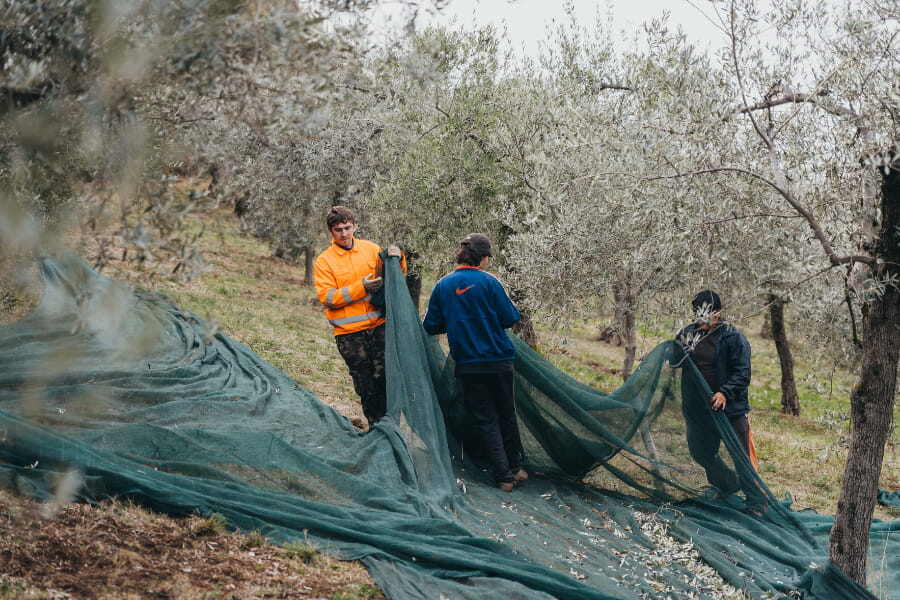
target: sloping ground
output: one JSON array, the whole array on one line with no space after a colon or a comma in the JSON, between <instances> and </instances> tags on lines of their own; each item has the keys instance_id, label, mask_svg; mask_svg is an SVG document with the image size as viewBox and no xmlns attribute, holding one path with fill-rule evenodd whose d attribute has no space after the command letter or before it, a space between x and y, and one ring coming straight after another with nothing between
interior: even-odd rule
<instances>
[{"instance_id":1,"label":"sloping ground","mask_svg":"<svg viewBox=\"0 0 900 600\"><path fill-rule=\"evenodd\" d=\"M255 265L250 259L242 273L237 277L231 272L219 272L210 277L210 286L218 286L213 294L197 296L222 301L221 310L200 311L215 317L228 313L230 305L236 320L235 329L224 327L231 331L251 325L270 328L267 336L262 336L258 344L250 340L244 340L263 354L269 351L276 357L291 359L295 353L308 356L310 351L321 350L324 361L330 356L336 357L331 340L326 337L324 343L316 344L314 339L323 337L320 331L328 332L314 308L307 303L297 301L296 279L292 282L272 278L265 265L261 265L257 254ZM342 375L345 381L344 385L349 388L341 366L338 361L330 373L319 364L306 365L308 372L297 377L305 387L316 387L303 382L303 375L317 381L323 374L335 377L339 386ZM291 334L303 331L296 341L297 346L291 346L285 343L285 329L286 325L294 325ZM244 292L236 285L241 278L249 279L248 275L255 275L261 284L255 287L246 287ZM310 311L315 318L308 331L304 331L305 323L298 326L297 315ZM270 314L264 306L270 299L281 305L279 314ZM235 253L221 252L221 245L219 257L224 261L232 260ZM191 293L191 286L184 286L185 293ZM306 334L310 335L314 340L311 346ZM302 353L291 348L302 347ZM181 302L197 310L189 302ZM273 362L278 364L278 360L268 357ZM341 399L352 398L352 393ZM355 403L351 400L349 405L355 407ZM259 280L266 279L265 285Z\"/></svg>"},{"instance_id":2,"label":"sloping ground","mask_svg":"<svg viewBox=\"0 0 900 600\"><path fill-rule=\"evenodd\" d=\"M44 505L0 491L0 599L25 598L182 598L186 599L219 598L237 599L260 598L356 600L383 598L359 563L343 563L319 553L306 544L281 547L270 545L262 536L229 533L218 519L194 517L175 520L126 503L105 503L98 506L74 503L62 507L56 515L46 515Z\"/></svg>"},{"instance_id":3,"label":"sloping ground","mask_svg":"<svg viewBox=\"0 0 900 600\"><path fill-rule=\"evenodd\" d=\"M357 600L384 598L363 566L355 561L340 561L315 551L308 561L309 548L284 551L261 536L219 533L194 535L196 528L204 529L205 518L174 519L129 504L69 505L53 518L41 518L40 504L0 490L0 599L25 598L320 598L330 600ZM186 284L172 279L159 280L159 273L172 271L162 264L158 270L136 269L132 263L114 261L105 272L116 278L169 293L190 308L220 324L227 318L229 332L251 344L348 416L363 416L328 332L302 285L302 270L271 257L263 244L241 237L230 214L224 212L206 223L214 232L202 240L211 265L204 278ZM16 281L14 285L2 285L4 303L0 308L0 323L14 322L34 308L39 290ZM301 363L299 349L316 349L317 364ZM283 315L289 336L276 335L274 328ZM149 561L155 568L136 571L131 568ZM37 282L36 269L31 269L27 283ZM278 303L257 302L252 299L278 299ZM253 306L255 318L248 318L248 308ZM294 315L285 305L298 309Z\"/></svg>"},{"instance_id":4,"label":"sloping ground","mask_svg":"<svg viewBox=\"0 0 900 600\"><path fill-rule=\"evenodd\" d=\"M206 220L207 234L199 241L210 268L201 278L185 283L155 274L171 272L164 264L156 271L137 271L131 264L112 260L104 275L161 290L172 297L179 305L210 320L232 338L244 344L347 417L363 417L359 402L312 290L303 285L303 269L273 257L264 243L240 235L236 218L225 210ZM758 320L738 323L753 345L752 419L763 478L777 496L792 495L795 507L808 507L824 513L834 513L848 446L849 418L849 395L855 376L831 365L821 363L818 350L804 345L800 339L792 340L797 381L804 413L800 418L780 413L780 367L773 343L760 337ZM542 354L577 379L599 390L614 390L620 383L623 349L595 341L598 322L581 322L571 331L540 330ZM887 490L900 490L900 428L895 428L886 448L881 487ZM667 337L669 332L643 330L639 340L641 356ZM896 517L879 505L874 517L889 520ZM900 421L900 403L896 404L894 421ZM422 293L427 298L428 285Z\"/></svg>"}]
</instances>

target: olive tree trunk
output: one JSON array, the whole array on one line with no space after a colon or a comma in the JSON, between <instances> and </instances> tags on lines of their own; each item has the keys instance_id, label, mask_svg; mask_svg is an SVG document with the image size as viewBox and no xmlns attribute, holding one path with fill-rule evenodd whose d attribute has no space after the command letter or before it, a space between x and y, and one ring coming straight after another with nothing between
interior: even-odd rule
<instances>
[{"instance_id":1,"label":"olive tree trunk","mask_svg":"<svg viewBox=\"0 0 900 600\"><path fill-rule=\"evenodd\" d=\"M794 363L786 332L784 320L784 300L773 294L769 294L767 298L769 307L768 314L770 326L770 337L774 341L779 359L781 369L782 413L800 416L800 404L794 376Z\"/></svg>"},{"instance_id":2,"label":"olive tree trunk","mask_svg":"<svg viewBox=\"0 0 900 600\"><path fill-rule=\"evenodd\" d=\"M613 294L615 305L614 322L623 343L625 352L622 371L623 380L628 378L633 370L636 357L637 342L635 312L636 299L628 282L620 281L613 284Z\"/></svg>"},{"instance_id":3,"label":"olive tree trunk","mask_svg":"<svg viewBox=\"0 0 900 600\"><path fill-rule=\"evenodd\" d=\"M772 339L772 334L771 311L766 311L764 314L764 318L763 323L760 330L760 336L764 339Z\"/></svg>"},{"instance_id":4,"label":"olive tree trunk","mask_svg":"<svg viewBox=\"0 0 900 600\"><path fill-rule=\"evenodd\" d=\"M895 398L898 364L900 357L900 291L896 285L886 285L882 294L870 298L863 304L862 347L862 364L859 378L851 394L851 440L836 515L830 538L830 560L857 582L865 586L869 534ZM890 276L900 276L900 161L895 161L893 167L883 179L881 196L882 224L871 253L880 260L872 274L880 279Z\"/></svg>"},{"instance_id":5,"label":"olive tree trunk","mask_svg":"<svg viewBox=\"0 0 900 600\"><path fill-rule=\"evenodd\" d=\"M407 266L407 272L405 280L407 288L416 310L420 310L421 300L422 284L420 268L418 264L419 253L403 247L406 256Z\"/></svg>"},{"instance_id":6,"label":"olive tree trunk","mask_svg":"<svg viewBox=\"0 0 900 600\"><path fill-rule=\"evenodd\" d=\"M308 286L314 285L313 269L315 257L315 248L311 245L304 246L304 284Z\"/></svg>"},{"instance_id":7,"label":"olive tree trunk","mask_svg":"<svg viewBox=\"0 0 900 600\"><path fill-rule=\"evenodd\" d=\"M627 281L620 281L613 285L613 294L615 305L613 326L618 333L624 345L625 355L623 359L622 376L623 382L629 378L633 370L636 359L637 342L636 323L636 295ZM639 425L639 432L648 457L655 462L658 461L658 450L646 419ZM665 475L654 464L651 469L657 476L654 482L655 487L661 491L663 490L662 480Z\"/></svg>"},{"instance_id":8,"label":"olive tree trunk","mask_svg":"<svg viewBox=\"0 0 900 600\"><path fill-rule=\"evenodd\" d=\"M532 320L530 311L524 308L525 304L526 293L522 290L514 288L510 290L510 298L519 310L521 317L519 321L512 327L512 331L523 341L531 347L536 347L538 341L538 337Z\"/></svg>"}]
</instances>

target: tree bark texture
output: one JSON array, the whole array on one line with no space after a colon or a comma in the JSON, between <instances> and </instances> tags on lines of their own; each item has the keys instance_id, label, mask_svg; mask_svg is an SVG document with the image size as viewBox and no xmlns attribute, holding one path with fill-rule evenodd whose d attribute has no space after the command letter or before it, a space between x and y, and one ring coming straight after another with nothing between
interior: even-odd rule
<instances>
[{"instance_id":1,"label":"tree bark texture","mask_svg":"<svg viewBox=\"0 0 900 600\"><path fill-rule=\"evenodd\" d=\"M773 294L769 294L767 298L769 309L768 313L770 326L770 335L775 344L781 367L782 413L800 416L800 404L795 382L794 371L794 363L786 332L784 320L784 300Z\"/></svg>"},{"instance_id":2,"label":"tree bark texture","mask_svg":"<svg viewBox=\"0 0 900 600\"><path fill-rule=\"evenodd\" d=\"M772 339L772 334L771 311L767 310L764 314L764 320L760 330L760 336L764 339Z\"/></svg>"},{"instance_id":3,"label":"tree bark texture","mask_svg":"<svg viewBox=\"0 0 900 600\"><path fill-rule=\"evenodd\" d=\"M627 380L631 375L636 359L637 336L636 331L635 307L636 299L627 282L617 282L613 287L613 293L615 305L613 327L625 349L625 355L623 360L622 377L623 381ZM647 454L654 461L658 461L658 450L646 419L639 427L639 432ZM654 481L654 486L661 491L665 491L662 481L664 475L655 465L650 468L658 476Z\"/></svg>"},{"instance_id":4,"label":"tree bark texture","mask_svg":"<svg viewBox=\"0 0 900 600\"><path fill-rule=\"evenodd\" d=\"M405 255L407 266L407 273L405 279L407 288L416 310L420 310L422 289L421 270L418 261L420 254L407 246L401 244L401 249Z\"/></svg>"},{"instance_id":5,"label":"tree bark texture","mask_svg":"<svg viewBox=\"0 0 900 600\"><path fill-rule=\"evenodd\" d=\"M313 275L313 271L315 256L315 249L311 244L304 247L304 284L310 286L314 285Z\"/></svg>"},{"instance_id":6,"label":"tree bark texture","mask_svg":"<svg viewBox=\"0 0 900 600\"><path fill-rule=\"evenodd\" d=\"M851 414L852 424L850 446L835 519L830 539L830 560L858 583L865 585L869 534L895 398L898 363L900 359L900 289L889 284L880 296L873 296L863 304L862 345L862 364L859 378L851 394ZM872 254L880 260L873 274L882 278L891 274L900 276L900 161L895 161L893 167L883 179L881 200L882 220L878 237L874 241Z\"/></svg>"},{"instance_id":7,"label":"tree bark texture","mask_svg":"<svg viewBox=\"0 0 900 600\"><path fill-rule=\"evenodd\" d=\"M422 284L421 277L418 270L411 266L406 276L406 283L410 296L417 311L420 311Z\"/></svg>"},{"instance_id":8,"label":"tree bark texture","mask_svg":"<svg viewBox=\"0 0 900 600\"><path fill-rule=\"evenodd\" d=\"M636 350L637 344L636 337L635 304L635 298L627 282L618 282L613 285L613 293L615 305L615 310L614 314L615 324L624 343L625 355L623 361L623 367L622 371L623 379L628 379L633 369L636 357Z\"/></svg>"},{"instance_id":9,"label":"tree bark texture","mask_svg":"<svg viewBox=\"0 0 900 600\"><path fill-rule=\"evenodd\" d=\"M513 288L510 292L510 298L519 309L521 317L520 321L513 326L512 330L517 335L527 344L532 347L536 346L538 342L538 337L531 318L530 312L523 308L525 296L524 292Z\"/></svg>"}]
</instances>

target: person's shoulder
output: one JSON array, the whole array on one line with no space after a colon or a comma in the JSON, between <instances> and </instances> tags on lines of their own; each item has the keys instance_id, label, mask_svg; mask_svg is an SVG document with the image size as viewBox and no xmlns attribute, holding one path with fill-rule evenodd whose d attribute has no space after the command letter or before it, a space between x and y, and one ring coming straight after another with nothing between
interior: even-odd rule
<instances>
[{"instance_id":1,"label":"person's shoulder","mask_svg":"<svg viewBox=\"0 0 900 600\"><path fill-rule=\"evenodd\" d=\"M318 253L315 259L316 262L322 262L326 261L329 256L334 253L333 247L334 249L334 244L328 244L330 245Z\"/></svg>"},{"instance_id":2,"label":"person's shoulder","mask_svg":"<svg viewBox=\"0 0 900 600\"><path fill-rule=\"evenodd\" d=\"M496 275L490 272L479 269L478 272L480 277L488 282L488 284L505 292L506 287L502 280Z\"/></svg>"},{"instance_id":3,"label":"person's shoulder","mask_svg":"<svg viewBox=\"0 0 900 600\"><path fill-rule=\"evenodd\" d=\"M436 290L445 286L457 275L458 271L453 270L439 278L435 284L434 289Z\"/></svg>"},{"instance_id":4,"label":"person's shoulder","mask_svg":"<svg viewBox=\"0 0 900 600\"><path fill-rule=\"evenodd\" d=\"M724 322L720 327L722 337L729 337L734 336L740 338L746 339L744 333L733 324L729 322Z\"/></svg>"},{"instance_id":5,"label":"person's shoulder","mask_svg":"<svg viewBox=\"0 0 900 600\"><path fill-rule=\"evenodd\" d=\"M364 239L356 238L355 243L359 244L360 249L362 250L380 252L381 248L378 244L369 240Z\"/></svg>"},{"instance_id":6,"label":"person's shoulder","mask_svg":"<svg viewBox=\"0 0 900 600\"><path fill-rule=\"evenodd\" d=\"M744 333L734 325L730 323L724 323L721 327L721 336L723 340L727 339L729 343L740 343L749 346L750 344L748 339Z\"/></svg>"}]
</instances>

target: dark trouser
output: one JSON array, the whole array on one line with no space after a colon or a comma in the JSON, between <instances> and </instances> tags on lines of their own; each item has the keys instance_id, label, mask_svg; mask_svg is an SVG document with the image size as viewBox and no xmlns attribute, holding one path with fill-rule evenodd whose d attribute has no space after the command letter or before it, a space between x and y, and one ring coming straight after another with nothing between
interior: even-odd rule
<instances>
[{"instance_id":1,"label":"dark trouser","mask_svg":"<svg viewBox=\"0 0 900 600\"><path fill-rule=\"evenodd\" d=\"M375 328L353 333L335 336L338 350L347 365L354 384L354 389L361 398L363 411L371 427L386 414L385 344L385 326L383 324Z\"/></svg>"},{"instance_id":2,"label":"dark trouser","mask_svg":"<svg viewBox=\"0 0 900 600\"><path fill-rule=\"evenodd\" d=\"M516 417L514 399L514 372L501 372L497 373L459 374L459 379L462 387L465 406L474 418L496 482L514 482L513 473L522 468L523 450Z\"/></svg>"},{"instance_id":3,"label":"dark trouser","mask_svg":"<svg viewBox=\"0 0 900 600\"><path fill-rule=\"evenodd\" d=\"M740 490L744 491L749 506L758 507L766 504L765 497L752 478L741 473L740 467L737 473L725 464L719 455L721 439L709 414L691 418L686 414L687 439L690 453L694 460L705 469L707 480L725 496L732 494ZM745 452L749 457L749 441L750 429L747 414L729 417L730 423Z\"/></svg>"}]
</instances>

